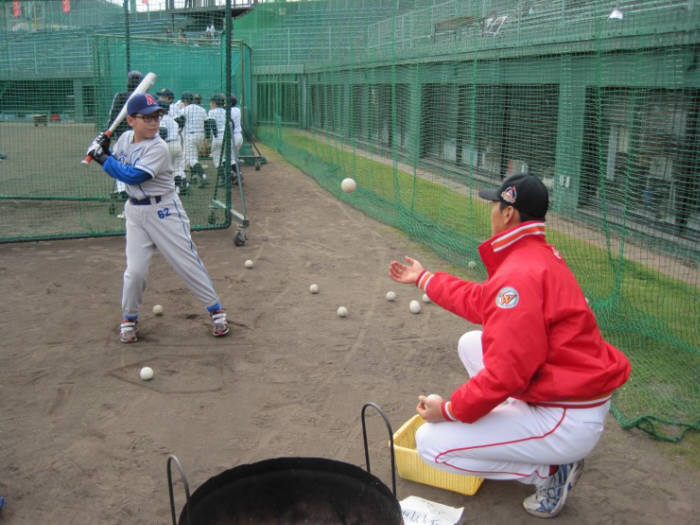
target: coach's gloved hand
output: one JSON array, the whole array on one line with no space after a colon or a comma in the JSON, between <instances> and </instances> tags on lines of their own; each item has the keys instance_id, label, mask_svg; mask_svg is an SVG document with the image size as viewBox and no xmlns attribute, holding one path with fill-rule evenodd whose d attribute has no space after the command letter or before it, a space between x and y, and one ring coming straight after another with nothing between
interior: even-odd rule
<instances>
[{"instance_id":1,"label":"coach's gloved hand","mask_svg":"<svg viewBox=\"0 0 700 525\"><path fill-rule=\"evenodd\" d=\"M106 132L102 132L96 136L93 142L99 145L104 151L108 151L111 142L111 138Z\"/></svg>"},{"instance_id":2,"label":"coach's gloved hand","mask_svg":"<svg viewBox=\"0 0 700 525\"><path fill-rule=\"evenodd\" d=\"M88 155L101 165L105 164L104 163L110 155L110 154L98 146L97 148L88 150Z\"/></svg>"},{"instance_id":3,"label":"coach's gloved hand","mask_svg":"<svg viewBox=\"0 0 700 525\"><path fill-rule=\"evenodd\" d=\"M183 115L179 115L179 116L174 118L174 121L177 123L179 128L181 128L184 126L185 120L185 116Z\"/></svg>"}]
</instances>

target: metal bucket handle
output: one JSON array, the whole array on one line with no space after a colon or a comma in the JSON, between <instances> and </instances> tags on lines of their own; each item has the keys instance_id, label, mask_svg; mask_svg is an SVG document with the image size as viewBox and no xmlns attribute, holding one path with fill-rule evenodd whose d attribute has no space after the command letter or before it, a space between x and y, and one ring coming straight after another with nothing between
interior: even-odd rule
<instances>
[{"instance_id":1,"label":"metal bucket handle","mask_svg":"<svg viewBox=\"0 0 700 525\"><path fill-rule=\"evenodd\" d=\"M183 468L180 462L176 456L171 454L168 457L166 465L168 482L169 493L172 521L173 525L177 525L173 491L171 468L171 463L175 463L180 473L184 485L186 497L186 508L190 509L190 494L188 481ZM190 511L187 511L187 521L188 525L191 525Z\"/></svg>"},{"instance_id":2,"label":"metal bucket handle","mask_svg":"<svg viewBox=\"0 0 700 525\"><path fill-rule=\"evenodd\" d=\"M364 447L367 472L371 474L370 462L365 419L365 413L367 408L371 406L376 409L383 419L386 425L389 435L391 458L392 490L395 499L396 497L396 490L395 457L393 437L393 432L391 426L387 417L379 406L371 401L363 405L361 415Z\"/></svg>"}]
</instances>

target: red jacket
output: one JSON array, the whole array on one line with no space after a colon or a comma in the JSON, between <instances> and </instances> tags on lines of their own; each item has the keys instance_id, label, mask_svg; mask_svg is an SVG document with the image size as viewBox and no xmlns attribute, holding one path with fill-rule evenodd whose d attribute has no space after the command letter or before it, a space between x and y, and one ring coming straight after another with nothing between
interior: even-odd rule
<instances>
[{"instance_id":1,"label":"red jacket","mask_svg":"<svg viewBox=\"0 0 700 525\"><path fill-rule=\"evenodd\" d=\"M593 313L572 273L557 250L545 242L545 226L543 221L528 221L494 236L478 248L489 275L488 280L481 284L465 281L446 273L423 272L416 283L438 305L483 327L482 343L485 368L453 393L449 403L442 404L445 418L471 422L476 421L510 396L530 403L560 406L594 406L608 400L612 391L625 382L630 372L630 365L626 357L602 338Z\"/></svg>"}]
</instances>

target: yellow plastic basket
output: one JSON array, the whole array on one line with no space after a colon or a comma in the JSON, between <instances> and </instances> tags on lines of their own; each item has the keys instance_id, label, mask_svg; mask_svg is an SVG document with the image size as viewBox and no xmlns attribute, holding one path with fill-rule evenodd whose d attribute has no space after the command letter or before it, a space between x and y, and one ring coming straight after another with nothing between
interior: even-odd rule
<instances>
[{"instance_id":1,"label":"yellow plastic basket","mask_svg":"<svg viewBox=\"0 0 700 525\"><path fill-rule=\"evenodd\" d=\"M420 458L416 449L415 432L425 422L420 415L416 414L406 422L394 433L393 438L396 464L399 476L409 480L471 496L475 494L483 482L483 478L474 476L453 474L428 465Z\"/></svg>"}]
</instances>

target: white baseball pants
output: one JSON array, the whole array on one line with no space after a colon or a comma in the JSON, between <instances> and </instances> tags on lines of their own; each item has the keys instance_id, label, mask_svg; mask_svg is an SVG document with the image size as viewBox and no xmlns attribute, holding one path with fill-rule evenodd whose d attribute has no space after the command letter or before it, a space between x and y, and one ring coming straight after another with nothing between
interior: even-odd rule
<instances>
[{"instance_id":1,"label":"white baseball pants","mask_svg":"<svg viewBox=\"0 0 700 525\"><path fill-rule=\"evenodd\" d=\"M571 463L587 456L598 442L603 432L605 419L609 409L610 401L594 408L564 408L539 406L510 398L474 423L452 422L424 423L416 432L417 450L422 459L432 466L454 473L472 475L493 480L517 480L526 484L539 484L548 478L550 466ZM459 356L470 377L475 375L484 367L481 340L482 331L471 331L461 336L458 346Z\"/></svg>"},{"instance_id":2,"label":"white baseball pants","mask_svg":"<svg viewBox=\"0 0 700 525\"><path fill-rule=\"evenodd\" d=\"M184 161L187 166L192 167L199 162L199 149L204 141L204 133L193 133L185 132L183 135L183 139Z\"/></svg>"},{"instance_id":3,"label":"white baseball pants","mask_svg":"<svg viewBox=\"0 0 700 525\"><path fill-rule=\"evenodd\" d=\"M182 146L180 139L175 139L177 140L168 141L167 144L170 155L171 163L175 176L179 176L184 179L185 178L184 165L183 151Z\"/></svg>"},{"instance_id":4,"label":"white baseball pants","mask_svg":"<svg viewBox=\"0 0 700 525\"><path fill-rule=\"evenodd\" d=\"M218 167L223 164L222 160L223 139L216 138L212 140L211 155L215 166ZM234 158L234 162L236 162L238 158L238 154L243 142L243 138L241 134L234 134L234 141L232 147L231 153Z\"/></svg>"},{"instance_id":5,"label":"white baseball pants","mask_svg":"<svg viewBox=\"0 0 700 525\"><path fill-rule=\"evenodd\" d=\"M144 292L150 263L153 254L157 248L168 263L198 299L207 307L217 304L219 300L209 275L198 254L196 246L190 235L190 221L177 194L174 192L162 198L161 202L138 206L127 200L125 207L126 229L126 267L123 280L122 309L124 317L134 317L138 315Z\"/></svg>"}]
</instances>

